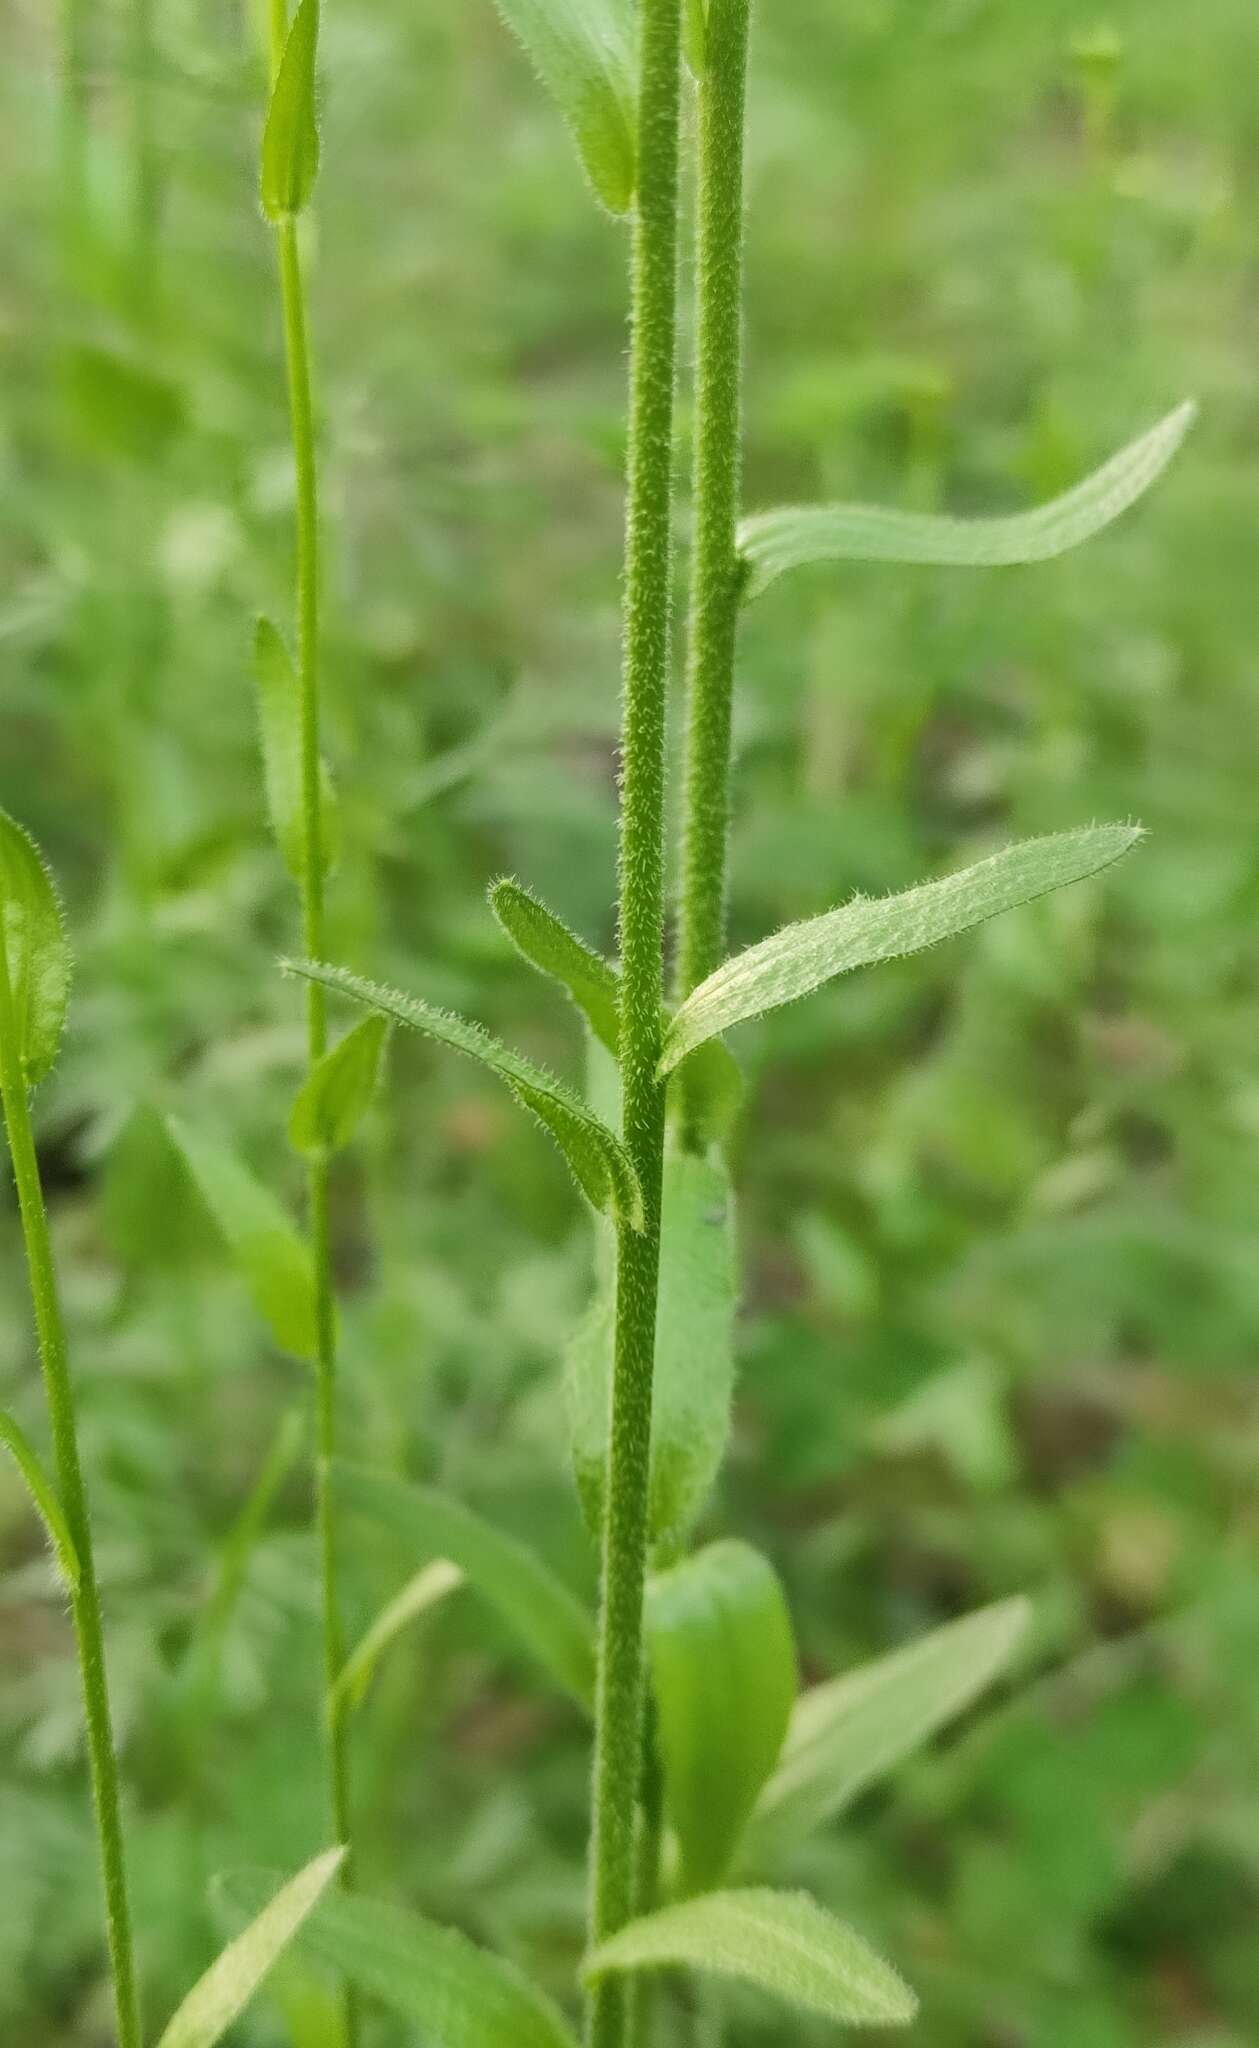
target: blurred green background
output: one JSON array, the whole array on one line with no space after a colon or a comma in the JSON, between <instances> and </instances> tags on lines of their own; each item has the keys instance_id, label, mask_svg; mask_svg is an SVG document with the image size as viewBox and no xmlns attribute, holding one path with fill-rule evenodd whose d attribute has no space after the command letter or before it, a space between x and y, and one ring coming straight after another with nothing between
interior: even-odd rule
<instances>
[{"instance_id":1,"label":"blurred green background","mask_svg":"<svg viewBox=\"0 0 1259 2048\"><path fill-rule=\"evenodd\" d=\"M752 1094L738 1153L745 1283L734 1454L705 1526L761 1542L790 1588L807 1675L830 1673L1001 1593L1029 1591L1037 1621L1022 1671L948 1740L813 1844L796 1873L893 1955L925 2000L913 2041L950 2048L1241 2048L1259 2038L1259 1257L1259 751L1259 14L1243 0L1039 0L779 0L758 10L750 113L747 506L827 494L996 511L1062 488L1190 392L1203 419L1154 497L1080 556L1007 574L834 570L786 580L747 614L739 665L735 937L960 863L1017 834L1137 815L1153 837L1116 873L740 1033ZM237 1525L303 1375L272 1351L159 1130L172 1106L221 1126L296 1204L301 1173L281 1134L304 1054L298 1007L273 962L294 939L293 901L264 829L247 649L258 610L288 621L293 485L271 244L255 200L261 25L237 5L84 0L75 77L92 138L78 207L52 8L4 0L0 124L0 798L41 840L65 888L78 964L71 1036L37 1112L74 1344L127 1783L141 1962L156 2025L220 1941L208 1881L230 1864L295 1865L321 1841L316 1598L304 1458L291 1464L254 1542ZM323 25L324 165L310 250L327 522L327 715L349 853L332 893L336 957L470 1012L571 1074L575 1028L507 949L483 904L490 878L516 872L594 941L611 943L626 241L585 193L564 133L487 3L330 0ZM532 1538L579 1588L593 1573L563 1454L562 1349L585 1292L589 1236L558 1158L475 1069L416 1042L395 1047L386 1103L337 1182L346 1443L359 1455L444 1482ZM587 1738L482 1614L457 1598L395 1650L355 1728L367 1879L508 1950L565 1996L581 1939ZM86 2048L109 2038L71 1634L23 1494L0 1472L0 2025L7 2040ZM0 1399L44 1432L12 1206L0 1239ZM289 1979L238 2027L241 2048L322 2042L318 1988ZM351 1541L350 1621L360 1627L402 1574L363 1531ZM822 2039L751 1999L725 2008L732 2048Z\"/></svg>"}]
</instances>

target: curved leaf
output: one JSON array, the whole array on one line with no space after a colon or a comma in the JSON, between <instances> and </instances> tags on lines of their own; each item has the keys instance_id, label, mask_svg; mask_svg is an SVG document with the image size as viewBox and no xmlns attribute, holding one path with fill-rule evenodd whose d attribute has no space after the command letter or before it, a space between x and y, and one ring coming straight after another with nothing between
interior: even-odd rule
<instances>
[{"instance_id":1,"label":"curved leaf","mask_svg":"<svg viewBox=\"0 0 1259 2048\"><path fill-rule=\"evenodd\" d=\"M728 960L701 984L678 1012L667 1034L659 1071L666 1075L694 1048L739 1023L798 999L839 975L868 964L908 955L960 934L994 916L1100 871L1124 854L1144 835L1139 826L1107 825L1023 841L948 877L879 900L860 896L834 910L788 927Z\"/></svg>"},{"instance_id":2,"label":"curved leaf","mask_svg":"<svg viewBox=\"0 0 1259 2048\"><path fill-rule=\"evenodd\" d=\"M339 1846L315 1858L259 1911L249 1927L220 1954L177 2010L161 2037L157 2048L214 2048L248 2003L276 1961L318 1903L342 1863L347 1851Z\"/></svg>"},{"instance_id":3,"label":"curved leaf","mask_svg":"<svg viewBox=\"0 0 1259 2048\"><path fill-rule=\"evenodd\" d=\"M629 212L635 193L635 99L631 42L626 9L615 0L495 0L497 11L522 44L539 77L555 101L571 133L587 175L598 198L615 216Z\"/></svg>"},{"instance_id":4,"label":"curved leaf","mask_svg":"<svg viewBox=\"0 0 1259 2048\"><path fill-rule=\"evenodd\" d=\"M724 1876L761 1789L778 1758L796 1694L796 1661L793 1631L781 1585L769 1561L745 1542L730 1540L714 1543L648 1583L646 1622L667 1808L680 1842L683 1886L689 1892L707 1891Z\"/></svg>"},{"instance_id":5,"label":"curved leaf","mask_svg":"<svg viewBox=\"0 0 1259 2048\"><path fill-rule=\"evenodd\" d=\"M368 981L344 969L311 962L283 962L284 970L317 982L382 1015L440 1041L480 1061L504 1081L519 1101L538 1118L558 1145L582 1191L597 1209L611 1208L639 1230L643 1220L641 1193L634 1170L620 1142L565 1084L494 1039L478 1025L388 987Z\"/></svg>"},{"instance_id":6,"label":"curved leaf","mask_svg":"<svg viewBox=\"0 0 1259 2048\"><path fill-rule=\"evenodd\" d=\"M763 1791L747 1836L747 1859L763 1868L815 1827L841 1813L868 1786L885 1775L969 1705L1006 1667L1027 1627L1031 1610L1025 1598L1004 1600L936 1630L904 1648L804 1693L796 1705L779 1765Z\"/></svg>"},{"instance_id":7,"label":"curved leaf","mask_svg":"<svg viewBox=\"0 0 1259 2048\"><path fill-rule=\"evenodd\" d=\"M28 1084L33 1086L46 1075L54 1063L68 1005L71 963L59 898L51 876L32 837L8 814L0 809L0 918L7 963L17 1048Z\"/></svg>"},{"instance_id":8,"label":"curved leaf","mask_svg":"<svg viewBox=\"0 0 1259 2048\"><path fill-rule=\"evenodd\" d=\"M389 1028L386 1018L370 1014L353 1027L315 1066L300 1089L290 1114L289 1139L295 1150L307 1156L330 1154L348 1145L371 1104L377 1088L383 1050Z\"/></svg>"},{"instance_id":9,"label":"curved leaf","mask_svg":"<svg viewBox=\"0 0 1259 2048\"><path fill-rule=\"evenodd\" d=\"M488 898L497 920L518 951L533 967L563 985L601 1042L615 1056L618 1047L620 976L611 964L582 941L535 896L513 880L504 878L491 885Z\"/></svg>"},{"instance_id":10,"label":"curved leaf","mask_svg":"<svg viewBox=\"0 0 1259 2048\"><path fill-rule=\"evenodd\" d=\"M587 1979L610 1972L685 1965L754 1985L802 2009L848 2025L903 2025L915 2018L918 2000L898 1976L851 1928L834 1918L806 1894L753 1889L708 1894L632 1922L597 1947L585 1963Z\"/></svg>"},{"instance_id":11,"label":"curved leaf","mask_svg":"<svg viewBox=\"0 0 1259 2048\"><path fill-rule=\"evenodd\" d=\"M259 619L255 628L254 666L258 692L259 726L267 807L275 840L289 875L300 884L305 872L305 826L303 795L301 708L299 681L285 643L271 621ZM333 871L339 855L338 807L329 769L320 761L320 836L323 848L325 874Z\"/></svg>"},{"instance_id":12,"label":"curved leaf","mask_svg":"<svg viewBox=\"0 0 1259 2048\"><path fill-rule=\"evenodd\" d=\"M381 1610L343 1666L329 1697L333 1711L354 1710L362 1703L382 1655L404 1628L464 1583L464 1573L448 1559L438 1559L420 1568Z\"/></svg>"},{"instance_id":13,"label":"curved leaf","mask_svg":"<svg viewBox=\"0 0 1259 2048\"><path fill-rule=\"evenodd\" d=\"M345 1461L334 1460L332 1470L337 1498L347 1510L360 1512L388 1530L403 1545L426 1560L444 1559L457 1566L552 1677L582 1705L588 1707L594 1691L593 1622L576 1598L531 1550L454 1498L433 1489L417 1486Z\"/></svg>"},{"instance_id":14,"label":"curved leaf","mask_svg":"<svg viewBox=\"0 0 1259 2048\"><path fill-rule=\"evenodd\" d=\"M317 1325L313 1263L310 1250L282 1206L239 1156L223 1141L175 1116L166 1118L167 1130L233 1255L255 1303L280 1347L308 1361L317 1354Z\"/></svg>"},{"instance_id":15,"label":"curved leaf","mask_svg":"<svg viewBox=\"0 0 1259 2048\"><path fill-rule=\"evenodd\" d=\"M35 1508L42 1520L62 1575L70 1592L77 1593L81 1580L81 1570L77 1550L55 1486L26 1435L10 1412L0 1409L0 1441L9 1451L18 1467Z\"/></svg>"},{"instance_id":16,"label":"curved leaf","mask_svg":"<svg viewBox=\"0 0 1259 2048\"><path fill-rule=\"evenodd\" d=\"M260 193L263 210L269 220L278 224L303 211L313 191L319 164L319 143L315 99L319 0L301 0L286 39L265 122L260 162Z\"/></svg>"}]
</instances>

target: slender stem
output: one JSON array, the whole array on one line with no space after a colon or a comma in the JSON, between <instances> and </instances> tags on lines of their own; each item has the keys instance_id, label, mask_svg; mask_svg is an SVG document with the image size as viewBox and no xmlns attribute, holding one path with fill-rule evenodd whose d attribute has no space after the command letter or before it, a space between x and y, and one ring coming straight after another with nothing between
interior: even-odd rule
<instances>
[{"instance_id":1,"label":"slender stem","mask_svg":"<svg viewBox=\"0 0 1259 2048\"><path fill-rule=\"evenodd\" d=\"M634 1917L642 1917L655 1910L659 1902L661 1856L663 1832L663 1778L653 1723L655 1718L649 1712L645 1741L635 1869ZM628 2048L650 2048L655 2032L656 1972L637 1971L629 1979L627 1993L628 2003L626 2033Z\"/></svg>"},{"instance_id":2,"label":"slender stem","mask_svg":"<svg viewBox=\"0 0 1259 2048\"><path fill-rule=\"evenodd\" d=\"M619 1050L624 1138L642 1184L646 1221L641 1234L623 1224L618 1231L611 1432L603 1539L596 1695L590 1914L592 1940L603 1939L626 1922L633 1906L635 1814L642 1760L642 1629L665 1095L655 1076L660 1047L663 976L663 841L665 724L670 635L672 456L676 340L679 75L679 0L643 0L639 15L638 198L633 230L620 862L621 1017ZM626 2010L623 1984L610 1975L594 1987L587 2026L591 2048L623 2048Z\"/></svg>"},{"instance_id":3,"label":"slender stem","mask_svg":"<svg viewBox=\"0 0 1259 2048\"><path fill-rule=\"evenodd\" d=\"M743 166L750 0L709 0L698 99L697 336L693 570L688 628L687 688L688 704L677 994L683 999L720 964L725 948L733 673L741 578L736 549L741 460L742 300L744 221Z\"/></svg>"},{"instance_id":4,"label":"slender stem","mask_svg":"<svg viewBox=\"0 0 1259 2048\"><path fill-rule=\"evenodd\" d=\"M102 1618L85 1490L80 1463L68 1353L40 1175L30 1119L28 1093L20 1055L7 956L0 943L0 1089L18 1199L51 1429L58 1491L78 1557L81 1579L71 1602L78 1649L112 1973L119 2048L141 2048L142 2039L126 1878L117 1757L114 1748L104 1653Z\"/></svg>"}]
</instances>

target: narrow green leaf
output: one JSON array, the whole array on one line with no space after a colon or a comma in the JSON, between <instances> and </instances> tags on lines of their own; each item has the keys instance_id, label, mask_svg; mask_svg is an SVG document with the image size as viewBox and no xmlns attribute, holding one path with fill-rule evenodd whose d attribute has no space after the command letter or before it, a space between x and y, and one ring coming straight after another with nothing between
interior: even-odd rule
<instances>
[{"instance_id":1,"label":"narrow green leaf","mask_svg":"<svg viewBox=\"0 0 1259 2048\"><path fill-rule=\"evenodd\" d=\"M727 1446L734 1373L734 1331L737 1296L733 1190L721 1158L669 1150L665 1155L662 1194L662 1232L653 1405L649 1524L651 1539L667 1553L677 1551L708 1496ZM591 1303L567 1350L567 1380L574 1468L589 1527L599 1530L609 1433L614 1291L614 1249L610 1230L597 1228L595 1287Z\"/></svg>"},{"instance_id":2,"label":"narrow green leaf","mask_svg":"<svg viewBox=\"0 0 1259 2048\"><path fill-rule=\"evenodd\" d=\"M549 1674L583 1706L589 1706L593 1692L593 1624L577 1599L531 1550L452 1497L433 1489L411 1484L338 1459L332 1465L336 1495L346 1510L366 1515L422 1560L445 1559L457 1567Z\"/></svg>"},{"instance_id":3,"label":"narrow green leaf","mask_svg":"<svg viewBox=\"0 0 1259 2048\"><path fill-rule=\"evenodd\" d=\"M308 1156L333 1153L349 1143L370 1106L378 1084L383 1049L389 1029L387 1020L375 1014L363 1018L319 1061L302 1086L292 1108L289 1125L290 1141L296 1151Z\"/></svg>"},{"instance_id":4,"label":"narrow green leaf","mask_svg":"<svg viewBox=\"0 0 1259 2048\"><path fill-rule=\"evenodd\" d=\"M697 989L678 1012L667 1034L659 1071L669 1073L694 1048L739 1023L796 1000L842 974L869 964L911 954L964 932L994 916L1100 871L1129 850L1143 835L1141 827L1111 824L1023 841L947 878L880 899L860 897L820 916L788 927L728 960Z\"/></svg>"},{"instance_id":5,"label":"narrow green leaf","mask_svg":"<svg viewBox=\"0 0 1259 2048\"><path fill-rule=\"evenodd\" d=\"M648 1582L646 1622L667 1808L680 1842L683 1886L689 1893L709 1890L724 1877L760 1791L778 1759L796 1695L796 1658L792 1627L781 1585L770 1563L747 1543L728 1539L711 1545Z\"/></svg>"},{"instance_id":6,"label":"narrow green leaf","mask_svg":"<svg viewBox=\"0 0 1259 2048\"><path fill-rule=\"evenodd\" d=\"M32 838L8 813L0 810L0 909L18 1050L28 1084L33 1086L50 1071L56 1056L68 1004L71 964L60 901L53 880Z\"/></svg>"},{"instance_id":7,"label":"narrow green leaf","mask_svg":"<svg viewBox=\"0 0 1259 2048\"><path fill-rule=\"evenodd\" d=\"M26 1435L10 1412L0 1408L0 1441L10 1452L27 1487L32 1503L42 1520L66 1586L72 1594L77 1593L81 1580L81 1571L76 1547L55 1486Z\"/></svg>"},{"instance_id":8,"label":"narrow green leaf","mask_svg":"<svg viewBox=\"0 0 1259 2048\"><path fill-rule=\"evenodd\" d=\"M346 1661L332 1690L330 1703L334 1711L355 1710L363 1702L381 1657L406 1626L428 1611L464 1583L464 1573L448 1559L438 1559L420 1568L383 1608Z\"/></svg>"},{"instance_id":9,"label":"narrow green leaf","mask_svg":"<svg viewBox=\"0 0 1259 2048\"><path fill-rule=\"evenodd\" d=\"M618 1140L563 1083L490 1036L482 1027L403 993L359 977L344 969L311 962L284 962L284 969L319 983L384 1016L438 1040L480 1061L503 1080L517 1099L540 1121L560 1148L580 1188L597 1209L611 1209L639 1230L643 1221L641 1193L632 1164Z\"/></svg>"},{"instance_id":10,"label":"narrow green leaf","mask_svg":"<svg viewBox=\"0 0 1259 2048\"><path fill-rule=\"evenodd\" d=\"M587 1980L607 1972L687 1966L754 1985L796 2007L847 2025L904 2025L915 2017L918 2001L896 1973L851 1928L834 1918L806 1894L753 1889L708 1894L634 1921L596 1948L585 1963Z\"/></svg>"},{"instance_id":11,"label":"narrow green leaf","mask_svg":"<svg viewBox=\"0 0 1259 2048\"><path fill-rule=\"evenodd\" d=\"M268 219L278 224L300 213L311 198L319 166L319 139L316 115L316 65L319 22L319 0L301 0L288 33L267 112L261 149L260 188L262 208Z\"/></svg>"},{"instance_id":12,"label":"narrow green leaf","mask_svg":"<svg viewBox=\"0 0 1259 2048\"><path fill-rule=\"evenodd\" d=\"M1187 401L1067 493L1029 511L1001 517L967 518L912 513L857 504L781 508L747 517L739 526L738 549L749 570L743 596L749 600L761 594L778 576L793 569L828 561L853 560L964 567L992 567L1030 563L1058 556L1100 532L1139 499L1172 460L1195 417L1196 405Z\"/></svg>"},{"instance_id":13,"label":"narrow green leaf","mask_svg":"<svg viewBox=\"0 0 1259 2048\"><path fill-rule=\"evenodd\" d=\"M1013 1597L940 1628L904 1648L803 1693L795 1708L779 1766L764 1788L747 1835L746 1861L764 1869L813 1829L840 1814L868 1786L884 1776L969 1705L1005 1669L1027 1627L1031 1610L1026 1600Z\"/></svg>"},{"instance_id":14,"label":"narrow green leaf","mask_svg":"<svg viewBox=\"0 0 1259 2048\"><path fill-rule=\"evenodd\" d=\"M319 1902L344 1859L345 1847L337 1847L317 1857L263 1906L246 1930L221 1953L177 2010L160 2039L157 2048L213 2048L241 2014L277 1960Z\"/></svg>"},{"instance_id":15,"label":"narrow green leaf","mask_svg":"<svg viewBox=\"0 0 1259 2048\"><path fill-rule=\"evenodd\" d=\"M224 1141L172 1115L166 1119L168 1132L235 1259L255 1303L281 1348L310 1361L316 1356L317 1342L314 1272L310 1250L275 1197Z\"/></svg>"},{"instance_id":16,"label":"narrow green leaf","mask_svg":"<svg viewBox=\"0 0 1259 2048\"><path fill-rule=\"evenodd\" d=\"M496 918L521 955L543 974L561 983L602 1043L615 1055L617 1051L620 986L618 970L576 936L530 892L512 880L503 878L492 885L488 897Z\"/></svg>"},{"instance_id":17,"label":"narrow green leaf","mask_svg":"<svg viewBox=\"0 0 1259 2048\"><path fill-rule=\"evenodd\" d=\"M683 42L687 65L697 80L702 78L707 67L707 0L684 0L683 17Z\"/></svg>"},{"instance_id":18,"label":"narrow green leaf","mask_svg":"<svg viewBox=\"0 0 1259 2048\"><path fill-rule=\"evenodd\" d=\"M301 704L299 680L282 637L271 622L262 617L255 628L254 663L258 694L260 736L267 804L274 837L289 875L300 884L305 871L305 828L303 794ZM334 870L339 856L339 812L334 788L326 763L320 762L320 818L325 874Z\"/></svg>"},{"instance_id":19,"label":"narrow green leaf","mask_svg":"<svg viewBox=\"0 0 1259 2048\"><path fill-rule=\"evenodd\" d=\"M499 14L518 38L568 126L594 193L614 216L627 213L633 203L636 181L633 58L627 11L614 0L494 0Z\"/></svg>"},{"instance_id":20,"label":"narrow green leaf","mask_svg":"<svg viewBox=\"0 0 1259 2048\"><path fill-rule=\"evenodd\" d=\"M359 1989L383 2003L417 2029L417 2038L441 2048L575 2048L574 2038L553 2004L513 1965L476 1945L458 1931L442 1927L392 1903L339 1890L327 1894L300 1932L299 1952L339 1972ZM235 1910L249 1913L266 1890L266 1876L246 1870L219 1880L218 1891Z\"/></svg>"}]
</instances>

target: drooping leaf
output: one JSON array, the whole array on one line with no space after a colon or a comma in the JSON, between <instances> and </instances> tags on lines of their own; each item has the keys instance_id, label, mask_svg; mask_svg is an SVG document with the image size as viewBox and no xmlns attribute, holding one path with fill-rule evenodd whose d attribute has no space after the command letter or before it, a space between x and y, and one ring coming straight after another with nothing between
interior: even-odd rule
<instances>
[{"instance_id":1,"label":"drooping leaf","mask_svg":"<svg viewBox=\"0 0 1259 2048\"><path fill-rule=\"evenodd\" d=\"M180 2006L161 2037L158 2048L214 2048L242 2012L276 1961L318 1904L344 1859L345 1847L336 1847L317 1857L263 1906L246 1930L225 1948Z\"/></svg>"},{"instance_id":2,"label":"drooping leaf","mask_svg":"<svg viewBox=\"0 0 1259 2048\"><path fill-rule=\"evenodd\" d=\"M3 935L18 1052L28 1085L33 1086L47 1074L55 1060L68 1004L71 963L59 898L50 874L32 838L6 813L0 810L0 929Z\"/></svg>"},{"instance_id":3,"label":"drooping leaf","mask_svg":"<svg viewBox=\"0 0 1259 2048\"><path fill-rule=\"evenodd\" d=\"M316 67L319 21L319 0L300 0L286 39L269 104L262 141L260 169L260 193L263 210L269 220L278 224L300 213L311 198L319 166L319 138L316 114Z\"/></svg>"},{"instance_id":4,"label":"drooping leaf","mask_svg":"<svg viewBox=\"0 0 1259 2048\"><path fill-rule=\"evenodd\" d=\"M300 1932L300 1951L338 1971L359 1989L386 2005L417 2029L417 2038L447 2048L575 2048L574 2038L553 2004L514 1965L479 1947L458 1931L442 1927L392 1903L343 1891L329 1892ZM267 1880L244 1871L219 1882L221 1892L237 1910L251 1911Z\"/></svg>"},{"instance_id":5,"label":"drooping leaf","mask_svg":"<svg viewBox=\"0 0 1259 2048\"><path fill-rule=\"evenodd\" d=\"M634 1169L619 1141L565 1084L494 1039L478 1025L398 991L364 979L343 969L312 962L285 962L285 969L317 982L382 1015L440 1041L480 1061L504 1081L519 1101L538 1118L558 1145L582 1191L597 1209L611 1209L639 1230L642 1226L642 1199Z\"/></svg>"},{"instance_id":6,"label":"drooping leaf","mask_svg":"<svg viewBox=\"0 0 1259 2048\"><path fill-rule=\"evenodd\" d=\"M1027 1627L1031 1610L1026 1600L1013 1597L941 1627L904 1648L805 1692L796 1704L778 1767L764 1788L746 1838L746 1860L764 1869L815 1827L837 1816L867 1787L884 1776L969 1705L1005 1669Z\"/></svg>"},{"instance_id":7,"label":"drooping leaf","mask_svg":"<svg viewBox=\"0 0 1259 2048\"><path fill-rule=\"evenodd\" d=\"M832 911L787 927L726 961L691 996L675 1016L666 1038L659 1071L669 1073L692 1049L741 1022L798 999L840 975L865 965L911 954L962 933L996 915L1089 876L1112 864L1144 835L1137 825L1107 825L1026 840L942 879L881 899L858 897Z\"/></svg>"},{"instance_id":8,"label":"drooping leaf","mask_svg":"<svg viewBox=\"0 0 1259 2048\"><path fill-rule=\"evenodd\" d=\"M377 1667L386 1650L409 1623L428 1611L464 1583L464 1572L449 1560L438 1559L420 1568L384 1606L344 1664L331 1693L330 1703L334 1711L354 1710L362 1703Z\"/></svg>"},{"instance_id":9,"label":"drooping leaf","mask_svg":"<svg viewBox=\"0 0 1259 2048\"><path fill-rule=\"evenodd\" d=\"M389 1028L387 1020L373 1013L362 1019L315 1066L300 1089L290 1114L289 1137L294 1149L308 1156L333 1153L349 1143L372 1102L378 1082L382 1054Z\"/></svg>"},{"instance_id":10,"label":"drooping leaf","mask_svg":"<svg viewBox=\"0 0 1259 2048\"><path fill-rule=\"evenodd\" d=\"M571 1592L530 1549L451 1496L337 1459L333 1465L335 1494L346 1510L359 1512L387 1531L419 1561L448 1560L464 1573L468 1581L551 1676L583 1706L589 1706L593 1691L593 1627L591 1618Z\"/></svg>"},{"instance_id":11,"label":"drooping leaf","mask_svg":"<svg viewBox=\"0 0 1259 2048\"><path fill-rule=\"evenodd\" d=\"M734 1369L734 1327L737 1296L733 1194L727 1170L721 1159L669 1149L665 1157L662 1194L662 1232L653 1405L649 1526L652 1540L668 1554L676 1551L703 1505L720 1466L728 1438ZM609 1431L614 1299L614 1245L606 1226L596 1233L594 1294L568 1349L567 1377L574 1469L589 1527L599 1531Z\"/></svg>"},{"instance_id":12,"label":"drooping leaf","mask_svg":"<svg viewBox=\"0 0 1259 2048\"><path fill-rule=\"evenodd\" d=\"M602 1043L613 1055L617 1054L620 978L616 969L575 935L531 893L509 878L493 883L489 893L490 904L502 928L525 959L545 975L558 981L568 992Z\"/></svg>"},{"instance_id":13,"label":"drooping leaf","mask_svg":"<svg viewBox=\"0 0 1259 2048\"><path fill-rule=\"evenodd\" d=\"M592 188L605 207L616 216L630 211L636 184L634 88L632 52L626 9L615 0L494 0L499 13L522 44L539 77L555 101L571 133Z\"/></svg>"},{"instance_id":14,"label":"drooping leaf","mask_svg":"<svg viewBox=\"0 0 1259 2048\"><path fill-rule=\"evenodd\" d=\"M667 1809L680 1842L683 1887L690 1893L712 1889L725 1874L760 1791L778 1758L796 1696L796 1659L792 1627L781 1585L769 1561L745 1542L730 1540L714 1543L648 1582L646 1623Z\"/></svg>"},{"instance_id":15,"label":"drooping leaf","mask_svg":"<svg viewBox=\"0 0 1259 2048\"><path fill-rule=\"evenodd\" d=\"M262 617L255 628L254 663L258 694L260 736L267 804L274 837L288 873L299 884L304 876L306 843L303 792L301 700L299 680L282 637L270 621ZM335 868L339 855L339 814L335 792L327 765L320 761L320 832L326 874Z\"/></svg>"},{"instance_id":16,"label":"drooping leaf","mask_svg":"<svg viewBox=\"0 0 1259 2048\"><path fill-rule=\"evenodd\" d=\"M69 1591L77 1594L82 1577L77 1550L56 1488L25 1433L10 1412L0 1408L0 1442L9 1450L27 1487L32 1503L42 1520L63 1578Z\"/></svg>"},{"instance_id":17,"label":"drooping leaf","mask_svg":"<svg viewBox=\"0 0 1259 2048\"><path fill-rule=\"evenodd\" d=\"M589 1980L606 1972L683 1966L752 1984L798 2008L847 2025L905 2025L915 2017L918 2001L893 1969L878 1956L855 1931L829 1914L806 1894L750 1889L707 1894L634 1921L597 1947L587 1959L583 1973Z\"/></svg>"},{"instance_id":18,"label":"drooping leaf","mask_svg":"<svg viewBox=\"0 0 1259 2048\"><path fill-rule=\"evenodd\" d=\"M280 1347L303 1359L313 1360L317 1349L315 1280L311 1252L282 1206L239 1156L221 1139L176 1117L167 1117L167 1129L238 1266L255 1303Z\"/></svg>"},{"instance_id":19,"label":"drooping leaf","mask_svg":"<svg viewBox=\"0 0 1259 2048\"><path fill-rule=\"evenodd\" d=\"M786 507L750 516L740 524L737 547L749 571L743 594L747 600L760 595L777 577L790 570L826 561L853 560L981 568L1032 563L1060 555L1101 531L1138 500L1172 460L1194 419L1196 408L1191 401L1181 405L1070 491L1030 511L1001 517L963 518L906 512L857 504Z\"/></svg>"}]
</instances>

